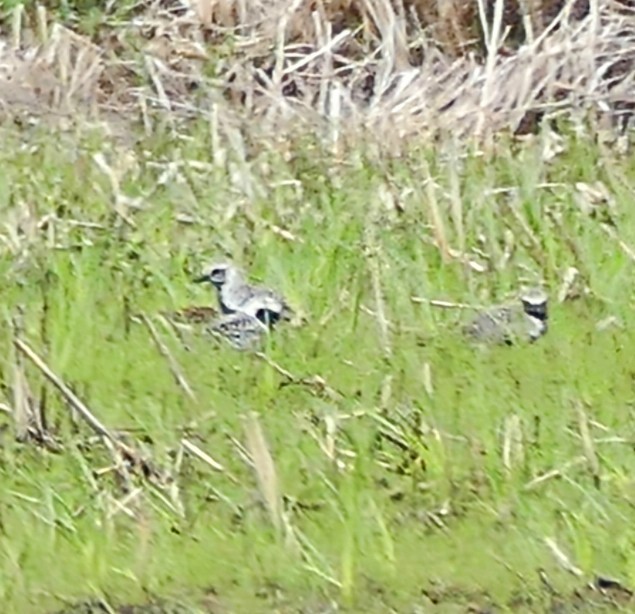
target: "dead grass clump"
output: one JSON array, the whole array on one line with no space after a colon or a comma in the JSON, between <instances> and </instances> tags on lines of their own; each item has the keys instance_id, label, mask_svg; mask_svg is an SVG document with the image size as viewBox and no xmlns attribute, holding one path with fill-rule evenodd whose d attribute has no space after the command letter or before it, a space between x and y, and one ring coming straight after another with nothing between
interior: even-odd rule
<instances>
[{"instance_id":1,"label":"dead grass clump","mask_svg":"<svg viewBox=\"0 0 635 614\"><path fill-rule=\"evenodd\" d=\"M6 46L0 59L22 77L20 93L36 99L42 108L62 109L77 104L141 118L150 130L154 111L168 112L172 120L213 114L221 126L244 125L249 133L281 141L296 133L317 135L337 149L370 135L390 151L400 151L408 141L443 137L487 139L499 131L521 132L534 127L540 118L565 116L583 124L601 112L613 118L630 114L632 109L633 63L635 56L635 17L618 4L604 3L591 12L586 2L519 2L443 3L378 0L319 2L199 2L186 7L180 2L149 2L137 5L130 20L102 26L96 43L57 25L38 47L24 51ZM0 98L11 101L8 83L19 83L15 77L0 79ZM515 47L508 42L521 24L524 44Z\"/></svg>"}]
</instances>

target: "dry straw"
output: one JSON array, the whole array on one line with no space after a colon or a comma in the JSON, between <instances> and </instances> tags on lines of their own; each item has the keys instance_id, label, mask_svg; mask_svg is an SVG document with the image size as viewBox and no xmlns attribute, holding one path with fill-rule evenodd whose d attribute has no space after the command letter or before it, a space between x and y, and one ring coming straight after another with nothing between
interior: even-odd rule
<instances>
[{"instance_id":1,"label":"dry straw","mask_svg":"<svg viewBox=\"0 0 635 614\"><path fill-rule=\"evenodd\" d=\"M21 10L14 18L11 43L0 50L0 99L15 98L17 83L31 110L50 113L51 108L67 111L73 105L143 116L147 127L152 126L148 115L156 111L180 118L208 116L222 139L228 139L240 126L270 137L274 144L307 130L322 138L337 155L350 140L371 139L398 153L406 143L451 133L454 138L488 140L501 129L514 132L541 114L564 114L581 119L630 110L635 72L631 69L635 55L635 17L618 2L592 2L585 17L571 0L561 2L562 9L550 22L527 13L519 17L526 30L525 44L512 46L502 0L480 3L474 16L456 3L446 3L442 12L433 3L380 0L344 0L325 3L242 0L202 1L186 3L147 2L138 6L134 20L113 26L101 46L57 24L48 24L41 9L29 20ZM478 48L469 32L485 39L485 55L460 51ZM30 29L39 35L39 45L29 45L25 34ZM141 55L130 45L129 40L144 41ZM13 93L7 93L7 79L12 79ZM210 62L216 70L213 77L208 76Z\"/></svg>"}]
</instances>

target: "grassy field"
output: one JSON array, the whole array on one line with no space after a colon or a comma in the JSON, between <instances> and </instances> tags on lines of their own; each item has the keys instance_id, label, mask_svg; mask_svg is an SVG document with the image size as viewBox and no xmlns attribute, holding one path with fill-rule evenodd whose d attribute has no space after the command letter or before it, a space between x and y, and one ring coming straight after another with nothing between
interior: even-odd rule
<instances>
[{"instance_id":1,"label":"grassy field","mask_svg":"<svg viewBox=\"0 0 635 614\"><path fill-rule=\"evenodd\" d=\"M268 152L245 162L231 157L216 165L207 129L192 127L187 139L140 144L126 154L97 138L55 137L37 130L29 136L4 129L0 181L0 267L4 281L1 375L5 409L15 409L27 384L35 403L44 402L50 431L64 448L60 454L14 440L11 417L7 415L0 470L0 601L7 612L51 612L83 599L104 598L113 606L164 599L180 603L184 611L241 612L456 612L485 610L539 612L560 602L573 609L571 594L599 574L635 584L633 515L635 339L632 334L634 271L627 247L635 244L632 167L588 141L565 137L563 154L545 161L542 142L504 146L490 157L445 149L413 151L408 158L379 162L362 150L341 163L308 143L289 161ZM176 381L146 327L128 316L215 302L211 290L190 282L209 261L229 255L248 268L253 279L278 287L307 319L305 326L276 330L265 352L269 360L300 378L321 378L325 385L291 384L269 363L194 333L185 346L157 320L154 328L193 391L189 396ZM483 349L467 346L457 331L470 312L429 305L429 298L478 305L513 298L521 284L543 282L551 295L551 331L533 346ZM112 455L12 343L12 320L20 307L24 313L22 337L110 429L116 431L170 478L168 486L152 485L133 471L128 484L110 470ZM598 202L593 216L585 210L584 185L605 184L613 206ZM185 438L224 466L218 472L182 447ZM557 300L570 266L580 271L569 292L577 300ZM101 156L118 180L114 185L95 158ZM264 439L278 479L271 477ZM604 223L610 210L616 226Z\"/></svg>"}]
</instances>

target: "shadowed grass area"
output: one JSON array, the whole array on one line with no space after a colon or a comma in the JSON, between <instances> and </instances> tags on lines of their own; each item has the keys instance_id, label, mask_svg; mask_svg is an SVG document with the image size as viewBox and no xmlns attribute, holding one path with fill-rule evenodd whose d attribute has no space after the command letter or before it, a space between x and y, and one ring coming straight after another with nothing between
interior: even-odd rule
<instances>
[{"instance_id":1,"label":"shadowed grass area","mask_svg":"<svg viewBox=\"0 0 635 614\"><path fill-rule=\"evenodd\" d=\"M194 611L326 611L335 602L348 611L429 611L435 607L491 603L518 611L543 611L551 601L538 572L564 594L584 581L563 570L545 539L550 537L586 579L600 573L635 584L632 519L633 465L633 264L618 243L635 244L635 217L629 204L634 177L626 164L601 154L592 144L570 138L565 153L546 163L539 144L501 150L497 156L455 155L449 150L414 152L409 159L378 162L362 153L339 165L316 147L285 162L270 153L213 167L205 131L185 141L163 143L156 157L139 148L125 157L96 140L72 144L37 133L27 150L16 135L3 135L0 207L3 289L2 403L14 410L19 391L15 372L24 374L36 403L44 398L49 428L65 449L55 455L5 434L2 452L0 599L6 611L39 612L61 607L65 600L104 596L116 603L142 602L151 594L177 600ZM215 302L211 289L189 283L208 261L227 254L248 267L252 278L281 290L308 320L303 328L280 328L270 339L265 356L300 379L312 378L313 385L289 382L256 355L238 353L203 334L188 334L186 347L158 321L155 328L197 397L184 394L145 327L128 316ZM512 298L521 285L544 280L551 294L549 335L527 347L477 348L466 346L458 330L472 311L434 307L429 298L478 305ZM128 487L111 471L112 457L29 363L19 360L11 341L11 318L22 308L25 339L108 427L118 432L171 478L162 490L134 476ZM275 530L254 470L245 459L246 418L256 411L276 469L287 529ZM616 228L582 211L575 182L604 182L615 201ZM181 448L185 437L225 467L219 472ZM578 300L556 300L570 266L580 271L568 292ZM118 178L119 192L94 160L98 153ZM204 605L212 592L217 609Z\"/></svg>"}]
</instances>

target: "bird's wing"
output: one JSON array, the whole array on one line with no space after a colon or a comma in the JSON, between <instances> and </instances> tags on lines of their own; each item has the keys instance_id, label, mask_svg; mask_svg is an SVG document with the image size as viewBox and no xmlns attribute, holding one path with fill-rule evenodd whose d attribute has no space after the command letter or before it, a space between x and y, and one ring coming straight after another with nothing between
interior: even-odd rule
<instances>
[{"instance_id":1,"label":"bird's wing","mask_svg":"<svg viewBox=\"0 0 635 614\"><path fill-rule=\"evenodd\" d=\"M222 337L234 347L241 350L250 349L259 344L263 334L267 332L267 328L256 318L243 312L236 312L220 317L209 329L213 335Z\"/></svg>"},{"instance_id":2,"label":"bird's wing","mask_svg":"<svg viewBox=\"0 0 635 614\"><path fill-rule=\"evenodd\" d=\"M506 342L509 335L509 324L513 315L507 307L495 307L480 313L470 322L463 328L464 334L475 340L493 343L499 343Z\"/></svg>"}]
</instances>

